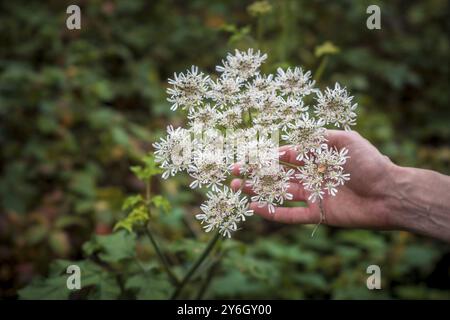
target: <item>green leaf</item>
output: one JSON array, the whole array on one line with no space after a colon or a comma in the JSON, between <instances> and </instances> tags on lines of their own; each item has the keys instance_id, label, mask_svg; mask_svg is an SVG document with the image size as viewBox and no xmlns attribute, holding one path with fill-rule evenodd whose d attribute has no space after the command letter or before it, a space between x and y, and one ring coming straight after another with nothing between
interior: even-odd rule
<instances>
[{"instance_id":1,"label":"green leaf","mask_svg":"<svg viewBox=\"0 0 450 320\"><path fill-rule=\"evenodd\" d=\"M249 281L251 280L241 272L233 271L228 273L224 276L215 278L212 283L211 287L211 291L220 296L225 297L232 297L238 295L249 295L257 293L262 291L262 282Z\"/></svg>"},{"instance_id":2,"label":"green leaf","mask_svg":"<svg viewBox=\"0 0 450 320\"><path fill-rule=\"evenodd\" d=\"M95 236L92 240L88 242L83 245L83 251L88 255L98 254L98 257L102 260L106 262L114 263L126 259L134 258L135 256L136 237L134 234L123 231L119 231L110 235L99 236Z\"/></svg>"},{"instance_id":3,"label":"green leaf","mask_svg":"<svg viewBox=\"0 0 450 320\"><path fill-rule=\"evenodd\" d=\"M171 206L169 201L164 197L160 195L155 195L157 196L152 197L151 201L155 206L157 208L162 210L166 213L169 213L171 209Z\"/></svg>"},{"instance_id":4,"label":"green leaf","mask_svg":"<svg viewBox=\"0 0 450 320\"><path fill-rule=\"evenodd\" d=\"M106 300L110 300L117 299L120 295L121 291L116 279L112 274L103 274L105 273L97 275L97 281L95 285L96 290L90 294L89 298L94 299Z\"/></svg>"},{"instance_id":5,"label":"green leaf","mask_svg":"<svg viewBox=\"0 0 450 320\"><path fill-rule=\"evenodd\" d=\"M149 216L147 208L143 205L133 209L127 217L117 222L114 228L115 231L120 229L121 228L125 229L130 232L132 232L134 227L137 226L141 226L145 224L148 220Z\"/></svg>"},{"instance_id":6,"label":"green leaf","mask_svg":"<svg viewBox=\"0 0 450 320\"><path fill-rule=\"evenodd\" d=\"M130 196L125 199L122 206L122 210L126 210L131 208L144 201L143 197L140 195L132 195L134 196Z\"/></svg>"},{"instance_id":7,"label":"green leaf","mask_svg":"<svg viewBox=\"0 0 450 320\"><path fill-rule=\"evenodd\" d=\"M141 180L143 181L147 181L149 179L153 176L157 175L163 172L163 170L159 168L157 163L155 162L154 155L150 153L142 158L143 166L133 166L130 168L133 173Z\"/></svg>"},{"instance_id":8,"label":"green leaf","mask_svg":"<svg viewBox=\"0 0 450 320\"><path fill-rule=\"evenodd\" d=\"M302 287L307 287L311 288L325 291L328 287L328 284L324 276L320 274L316 274L312 273L308 274L307 273L303 274L298 274L294 275L294 280L299 283Z\"/></svg>"},{"instance_id":9,"label":"green leaf","mask_svg":"<svg viewBox=\"0 0 450 320\"><path fill-rule=\"evenodd\" d=\"M58 300L70 298L71 294L81 290L69 290L67 287L67 280L70 275L66 273L68 265L77 265L80 269L81 289L91 286L95 286L94 294L101 298L108 298L113 299L118 297L119 293L117 284L112 274L109 273L93 262L85 260L81 261L57 260L50 265L49 278L38 278L34 280L26 287L18 291L19 299L33 299Z\"/></svg>"},{"instance_id":10,"label":"green leaf","mask_svg":"<svg viewBox=\"0 0 450 320\"><path fill-rule=\"evenodd\" d=\"M67 288L66 284L67 278L59 277L53 277L46 279L38 278L33 281L26 287L18 291L19 299L42 300L42 299L49 300L57 300L68 299L71 292Z\"/></svg>"},{"instance_id":11,"label":"green leaf","mask_svg":"<svg viewBox=\"0 0 450 320\"><path fill-rule=\"evenodd\" d=\"M125 288L136 292L136 297L139 299L167 299L171 291L173 290L167 278L162 274L155 274L150 271L143 273L137 274L131 277L126 281Z\"/></svg>"}]
</instances>

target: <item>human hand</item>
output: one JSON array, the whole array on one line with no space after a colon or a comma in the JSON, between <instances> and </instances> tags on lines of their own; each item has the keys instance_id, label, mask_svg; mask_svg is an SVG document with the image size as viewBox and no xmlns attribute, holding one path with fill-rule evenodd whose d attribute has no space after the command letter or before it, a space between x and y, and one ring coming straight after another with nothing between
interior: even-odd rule
<instances>
[{"instance_id":1,"label":"human hand","mask_svg":"<svg viewBox=\"0 0 450 320\"><path fill-rule=\"evenodd\" d=\"M350 157L344 167L346 172L350 174L350 180L338 189L337 195L333 197L325 195L322 202L325 216L325 224L342 227L384 229L398 228L398 222L392 215L394 181L395 170L396 166L387 157L383 155L368 141L354 131L350 132L334 130L327 130L328 145L340 148L347 147ZM318 200L314 203L308 200L309 194L298 180L293 180L290 184L289 192L293 195L292 201L303 201L307 202L307 207L277 207L274 214L270 213L267 206L259 207L257 203L251 203L250 208L256 213L267 219L285 223L315 224L320 222L320 209ZM301 162L296 160L297 154L285 146L280 149L286 152L279 157L282 161L301 166ZM242 183L242 179L234 179L231 184L232 189L236 190L240 188ZM243 192L253 195L250 187L244 186ZM239 165L234 166L233 173L239 176Z\"/></svg>"}]
</instances>

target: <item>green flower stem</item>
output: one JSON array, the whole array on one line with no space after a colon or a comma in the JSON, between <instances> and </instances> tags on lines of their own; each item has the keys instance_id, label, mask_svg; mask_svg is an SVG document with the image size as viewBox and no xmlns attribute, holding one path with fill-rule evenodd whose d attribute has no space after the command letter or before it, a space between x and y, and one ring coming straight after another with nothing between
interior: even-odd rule
<instances>
[{"instance_id":1,"label":"green flower stem","mask_svg":"<svg viewBox=\"0 0 450 320\"><path fill-rule=\"evenodd\" d=\"M320 64L314 76L314 80L317 82L319 82L324 71L328 63L328 56L325 55L322 59Z\"/></svg>"},{"instance_id":2,"label":"green flower stem","mask_svg":"<svg viewBox=\"0 0 450 320\"><path fill-rule=\"evenodd\" d=\"M216 271L218 268L221 260L221 256L218 256L214 261L211 266L201 287L197 294L196 299L197 300L201 300L206 292Z\"/></svg>"},{"instance_id":3,"label":"green flower stem","mask_svg":"<svg viewBox=\"0 0 450 320\"><path fill-rule=\"evenodd\" d=\"M283 166L288 166L295 169L298 169L298 166L291 163L279 160L280 164L285 165Z\"/></svg>"},{"instance_id":4,"label":"green flower stem","mask_svg":"<svg viewBox=\"0 0 450 320\"><path fill-rule=\"evenodd\" d=\"M324 210L323 206L323 202L321 198L319 198L320 217L320 219L319 223L315 226L311 235L311 237L314 237L314 235L317 230L322 223L326 221L325 211Z\"/></svg>"},{"instance_id":5,"label":"green flower stem","mask_svg":"<svg viewBox=\"0 0 450 320\"><path fill-rule=\"evenodd\" d=\"M190 268L184 277L178 285L171 297L171 301L177 299L180 294L182 290L192 277L198 268L211 252L217 242L220 238L220 234L221 233L217 232L214 237L210 240L207 246L204 250L200 256L196 261Z\"/></svg>"}]
</instances>

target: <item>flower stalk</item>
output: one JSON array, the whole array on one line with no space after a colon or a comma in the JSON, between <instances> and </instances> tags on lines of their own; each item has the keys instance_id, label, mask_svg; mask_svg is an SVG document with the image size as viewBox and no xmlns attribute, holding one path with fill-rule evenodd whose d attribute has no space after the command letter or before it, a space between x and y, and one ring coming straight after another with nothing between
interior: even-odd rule
<instances>
[{"instance_id":1,"label":"flower stalk","mask_svg":"<svg viewBox=\"0 0 450 320\"><path fill-rule=\"evenodd\" d=\"M174 300L177 299L185 286L190 280L200 266L212 251L215 245L218 241L220 238L220 233L218 232L217 231L213 238L211 238L211 239L202 253L196 261L190 268L179 284L177 285L176 289L172 295L170 300Z\"/></svg>"},{"instance_id":2,"label":"flower stalk","mask_svg":"<svg viewBox=\"0 0 450 320\"><path fill-rule=\"evenodd\" d=\"M324 210L323 206L323 202L321 198L319 198L319 203L320 215L320 219L319 221L314 228L311 234L311 238L314 237L315 233L318 229L321 224L326 221L325 211Z\"/></svg>"}]
</instances>

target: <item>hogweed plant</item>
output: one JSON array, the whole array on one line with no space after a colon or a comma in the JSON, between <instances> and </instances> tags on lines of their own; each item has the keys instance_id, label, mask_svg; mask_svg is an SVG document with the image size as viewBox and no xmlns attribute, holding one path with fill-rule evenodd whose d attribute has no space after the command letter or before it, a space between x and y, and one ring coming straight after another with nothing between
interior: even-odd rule
<instances>
[{"instance_id":1,"label":"hogweed plant","mask_svg":"<svg viewBox=\"0 0 450 320\"><path fill-rule=\"evenodd\" d=\"M222 237L230 238L253 213L249 208L250 201L267 207L270 213L276 214L276 207L294 198L289 191L290 182L299 180L310 194L308 200L319 203L321 217L312 234L325 219L322 203L324 196L335 196L339 188L351 178L344 170L349 150L327 146L325 126L331 125L348 130L355 124L357 105L353 103L346 89L337 84L323 92L316 88L310 72L299 68L278 69L276 74L265 75L260 73L260 68L267 58L266 54L249 49L229 54L216 69L220 75L211 77L199 71L198 67L193 66L184 73L176 74L169 80L168 97L172 111L185 111L187 128L167 126L167 135L154 144L154 155L144 158L144 165L131 168L137 177L146 183L145 197L139 196L129 197L123 208L132 210L127 217L115 226L131 231L134 227L147 225L144 229L174 289L171 298L176 300L208 256L213 252L215 245ZM195 216L206 232L216 232L198 258L181 278L171 270L171 266L154 236L148 223L153 210L168 210L169 204L164 197L151 195L150 179L159 173L165 179L182 172L186 173L193 179L189 186L193 189L206 189L206 199ZM228 187L229 179L235 165L244 179L240 189L235 191ZM301 166L280 161L280 146L294 151ZM242 193L244 185L251 189L253 195L249 197ZM208 283L204 283L200 291L199 298ZM217 265L221 255L214 260L213 266ZM214 267L210 267L209 274L213 272Z\"/></svg>"},{"instance_id":2,"label":"hogweed plant","mask_svg":"<svg viewBox=\"0 0 450 320\"><path fill-rule=\"evenodd\" d=\"M347 130L356 123L356 105L346 89L336 83L334 88L327 88L323 91L316 87L310 71L305 71L299 67L277 70L277 74L261 75L260 68L268 56L252 49L229 54L216 69L219 74L214 77L205 74L194 66L184 73L176 74L169 81L168 95L172 110L184 109L187 117L187 128L167 127L167 136L154 144L156 161L162 170L164 179L184 171L192 178L191 189L208 188L207 199L200 207L200 212L195 216L202 224L206 232L217 230L223 237L230 237L253 212L249 208L249 202L256 202L260 207L267 206L270 213L275 214L275 208L286 200L292 200L293 195L289 193L289 185L294 179L298 180L309 193L309 201L318 201L321 211L321 218L313 232L325 219L322 203L324 196L335 196L340 186L350 179L350 174L345 173L344 166L349 156L346 148L338 149L327 145L326 126L330 125ZM226 186L234 164L238 163L240 174L245 178L240 190L234 191ZM297 160L302 161L301 166L280 162L278 148L283 145L297 153ZM254 195L249 199L241 192L244 185L250 187Z\"/></svg>"}]
</instances>

